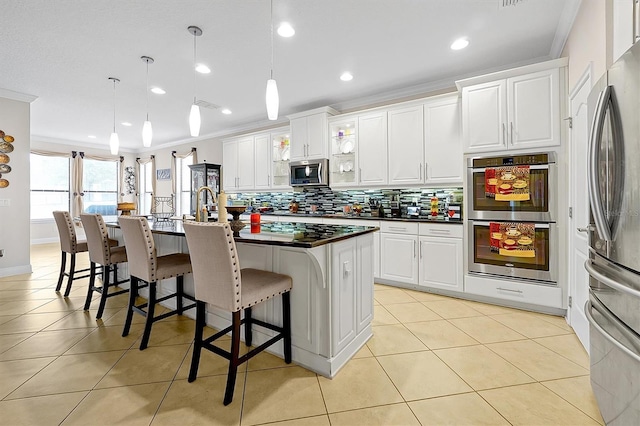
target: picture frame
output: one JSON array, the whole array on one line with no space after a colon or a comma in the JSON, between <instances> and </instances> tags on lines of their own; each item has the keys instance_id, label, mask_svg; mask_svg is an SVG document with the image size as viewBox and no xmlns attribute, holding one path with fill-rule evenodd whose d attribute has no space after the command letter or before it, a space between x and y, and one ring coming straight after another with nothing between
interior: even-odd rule
<instances>
[{"instance_id":1,"label":"picture frame","mask_svg":"<svg viewBox=\"0 0 640 426\"><path fill-rule=\"evenodd\" d=\"M170 167L165 169L158 169L156 172L156 179L159 180L170 180L171 178L171 171Z\"/></svg>"}]
</instances>

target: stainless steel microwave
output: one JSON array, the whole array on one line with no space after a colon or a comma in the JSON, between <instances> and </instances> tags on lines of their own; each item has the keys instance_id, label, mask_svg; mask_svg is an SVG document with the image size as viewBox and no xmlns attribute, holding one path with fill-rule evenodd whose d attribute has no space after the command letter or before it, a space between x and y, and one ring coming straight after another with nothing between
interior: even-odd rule
<instances>
[{"instance_id":1,"label":"stainless steel microwave","mask_svg":"<svg viewBox=\"0 0 640 426\"><path fill-rule=\"evenodd\" d=\"M329 186L328 175L329 175L328 166L328 159L316 159L314 160L305 160L293 162L290 163L290 184L295 187L302 186Z\"/></svg>"}]
</instances>

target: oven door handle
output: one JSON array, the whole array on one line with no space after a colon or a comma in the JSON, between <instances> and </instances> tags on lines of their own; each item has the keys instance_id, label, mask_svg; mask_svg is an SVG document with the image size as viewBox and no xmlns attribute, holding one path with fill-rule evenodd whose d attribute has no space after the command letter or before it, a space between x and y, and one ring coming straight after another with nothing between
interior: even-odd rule
<instances>
[{"instance_id":1,"label":"oven door handle","mask_svg":"<svg viewBox=\"0 0 640 426\"><path fill-rule=\"evenodd\" d=\"M472 226L477 226L475 225L484 226L488 226L492 223L503 223L503 221L498 221L490 222L482 221L470 220ZM550 224L546 223L535 223L534 226L535 229L548 229L550 228ZM523 223L531 223L529 222L523 221Z\"/></svg>"},{"instance_id":2,"label":"oven door handle","mask_svg":"<svg viewBox=\"0 0 640 426\"><path fill-rule=\"evenodd\" d=\"M531 170L548 170L549 168L549 164L542 164L540 165L530 165L529 168ZM483 173L486 171L487 167L482 167L484 168L472 168L472 172L477 173ZM501 166L497 166L494 168L505 167L512 167L509 165L505 165ZM517 168L517 165L512 166Z\"/></svg>"}]
</instances>

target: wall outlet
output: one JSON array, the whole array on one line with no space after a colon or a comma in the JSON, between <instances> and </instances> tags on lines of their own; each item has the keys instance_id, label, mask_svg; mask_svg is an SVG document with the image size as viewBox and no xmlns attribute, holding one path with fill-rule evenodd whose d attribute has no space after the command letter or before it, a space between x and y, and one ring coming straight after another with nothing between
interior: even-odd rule
<instances>
[{"instance_id":1,"label":"wall outlet","mask_svg":"<svg viewBox=\"0 0 640 426\"><path fill-rule=\"evenodd\" d=\"M10 205L10 199L0 199L0 207L9 207Z\"/></svg>"}]
</instances>

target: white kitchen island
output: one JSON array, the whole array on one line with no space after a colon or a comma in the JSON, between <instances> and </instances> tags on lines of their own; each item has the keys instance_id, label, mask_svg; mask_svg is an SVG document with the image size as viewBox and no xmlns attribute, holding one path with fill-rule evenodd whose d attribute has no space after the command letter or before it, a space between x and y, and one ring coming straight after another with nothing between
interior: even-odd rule
<instances>
[{"instance_id":1,"label":"white kitchen island","mask_svg":"<svg viewBox=\"0 0 640 426\"><path fill-rule=\"evenodd\" d=\"M372 335L371 322L373 318L373 264L374 260L373 233L379 228L371 227L294 223L262 224L261 233L251 233L248 227L242 230L239 237L235 238L242 268L257 268L289 275L294 279L291 297L292 356L294 362L326 377L333 377ZM178 251L189 252L181 221L150 222L159 255ZM281 325L281 298L275 298L252 309L253 317ZM230 324L232 314L207 306L207 325L221 330ZM257 346L269 339L273 332L257 326L253 330L253 344ZM158 298L175 290L175 279L159 282ZM187 274L184 281L185 292L193 295L193 278ZM119 227L115 223L110 225L111 236L122 241ZM282 341L267 349L282 358ZM195 309L184 312L187 316L195 318Z\"/></svg>"}]
</instances>

